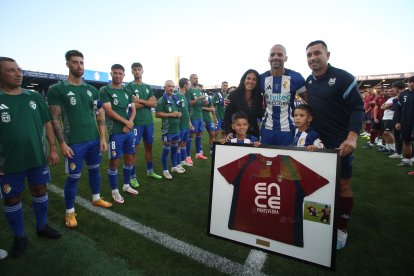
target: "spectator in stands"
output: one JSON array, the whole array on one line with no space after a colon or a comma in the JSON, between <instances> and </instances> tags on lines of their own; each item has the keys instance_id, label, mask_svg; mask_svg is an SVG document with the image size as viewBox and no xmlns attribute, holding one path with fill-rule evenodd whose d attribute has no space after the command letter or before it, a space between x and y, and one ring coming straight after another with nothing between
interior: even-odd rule
<instances>
[{"instance_id":1,"label":"spectator in stands","mask_svg":"<svg viewBox=\"0 0 414 276\"><path fill-rule=\"evenodd\" d=\"M237 111L243 111L248 115L249 127L247 134L259 137L259 132L258 119L261 119L263 115L263 95L259 83L260 76L256 70L250 69L245 72L241 78L240 83L237 89L229 94L228 99L228 104L226 107L224 117L224 124L226 135L227 135L233 132L232 126L232 115Z\"/></svg>"},{"instance_id":2,"label":"spectator in stands","mask_svg":"<svg viewBox=\"0 0 414 276\"><path fill-rule=\"evenodd\" d=\"M312 107L314 116L312 125L319 134L326 148L330 149L334 149L338 148L341 161L339 212L337 243L337 249L341 249L345 246L348 234L346 229L351 213L353 205L353 194L351 185L353 154L356 148L357 140L362 123L364 112L363 104L362 100L355 77L343 70L331 66L328 62L330 55L327 45L324 41L318 40L310 43L306 46L307 61L312 73L306 80L307 96L308 102Z\"/></svg>"},{"instance_id":3,"label":"spectator in stands","mask_svg":"<svg viewBox=\"0 0 414 276\"><path fill-rule=\"evenodd\" d=\"M403 154L404 158L400 164L397 165L402 166L412 166L413 151L411 142L414 138L414 76L408 79L408 88L400 94L395 116L396 122L395 128L401 132L403 143Z\"/></svg>"},{"instance_id":4,"label":"spectator in stands","mask_svg":"<svg viewBox=\"0 0 414 276\"><path fill-rule=\"evenodd\" d=\"M83 82L82 78L84 71L84 61L83 54L76 50L70 50L65 54L66 64L69 69L69 75L67 81L62 81L51 86L48 93L48 101L52 116L52 120L54 131L61 148L61 152L67 160L66 165L67 178L64 188L66 210L65 223L68 228L74 228L78 225L74 206L78 184L80 179L84 163L86 162L88 170L89 182L92 192L92 205L99 206L105 208L110 208L112 204L103 200L100 196L100 188L101 180L99 167L102 159L102 152L107 151L105 113L102 107L98 90L94 87Z\"/></svg>"},{"instance_id":5,"label":"spectator in stands","mask_svg":"<svg viewBox=\"0 0 414 276\"><path fill-rule=\"evenodd\" d=\"M152 150L154 139L154 125L153 121L152 108L155 108L157 104L156 98L153 90L150 85L143 83L143 74L144 72L142 64L138 62L134 62L131 66L132 73L134 77L133 81L127 84L127 88L131 91L134 96L134 102L136 110L136 115L134 121L135 148L135 152L133 157L134 163L131 174L131 186L135 187L139 186L136 176L136 155L142 138L144 146L147 176L156 179L161 179L162 177L154 172L153 167L153 155Z\"/></svg>"}]
</instances>

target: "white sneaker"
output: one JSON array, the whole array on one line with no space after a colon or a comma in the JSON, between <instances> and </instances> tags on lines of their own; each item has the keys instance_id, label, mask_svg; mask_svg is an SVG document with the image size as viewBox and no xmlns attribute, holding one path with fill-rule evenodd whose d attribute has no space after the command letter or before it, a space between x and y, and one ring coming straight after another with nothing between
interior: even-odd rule
<instances>
[{"instance_id":1,"label":"white sneaker","mask_svg":"<svg viewBox=\"0 0 414 276\"><path fill-rule=\"evenodd\" d=\"M346 244L348 233L339 229L338 228L337 235L337 244L336 249L339 250L344 248Z\"/></svg>"},{"instance_id":2,"label":"white sneaker","mask_svg":"<svg viewBox=\"0 0 414 276\"><path fill-rule=\"evenodd\" d=\"M164 171L163 170L163 174L166 179L172 179L173 178L168 170Z\"/></svg>"},{"instance_id":3,"label":"white sneaker","mask_svg":"<svg viewBox=\"0 0 414 276\"><path fill-rule=\"evenodd\" d=\"M129 185L125 186L124 184L123 189L123 191L132 195L137 195L138 193L138 191L134 189Z\"/></svg>"},{"instance_id":4,"label":"white sneaker","mask_svg":"<svg viewBox=\"0 0 414 276\"><path fill-rule=\"evenodd\" d=\"M191 167L194 165L186 162L187 161L182 161L181 164L182 166L186 166Z\"/></svg>"},{"instance_id":5,"label":"white sneaker","mask_svg":"<svg viewBox=\"0 0 414 276\"><path fill-rule=\"evenodd\" d=\"M397 164L397 166L402 167L408 167L412 166L412 162L411 159L403 158L399 164Z\"/></svg>"},{"instance_id":6,"label":"white sneaker","mask_svg":"<svg viewBox=\"0 0 414 276\"><path fill-rule=\"evenodd\" d=\"M185 168L183 168L182 164L177 164L177 168L181 169L181 171L182 169L184 173L186 171Z\"/></svg>"},{"instance_id":7,"label":"white sneaker","mask_svg":"<svg viewBox=\"0 0 414 276\"><path fill-rule=\"evenodd\" d=\"M382 146L382 139L379 139L377 143L375 144L378 146Z\"/></svg>"},{"instance_id":8,"label":"white sneaker","mask_svg":"<svg viewBox=\"0 0 414 276\"><path fill-rule=\"evenodd\" d=\"M171 172L175 172L180 174L185 172L186 171L182 169L177 166L178 167L172 167Z\"/></svg>"},{"instance_id":9,"label":"white sneaker","mask_svg":"<svg viewBox=\"0 0 414 276\"><path fill-rule=\"evenodd\" d=\"M0 260L6 258L8 256L8 252L6 250L0 249Z\"/></svg>"},{"instance_id":10,"label":"white sneaker","mask_svg":"<svg viewBox=\"0 0 414 276\"><path fill-rule=\"evenodd\" d=\"M392 158L400 158L401 160L402 156L403 155L396 153L393 154L387 157Z\"/></svg>"},{"instance_id":11,"label":"white sneaker","mask_svg":"<svg viewBox=\"0 0 414 276\"><path fill-rule=\"evenodd\" d=\"M124 199L123 198L118 191L117 193L113 193L112 196L114 202L118 204L122 204L124 203Z\"/></svg>"}]
</instances>

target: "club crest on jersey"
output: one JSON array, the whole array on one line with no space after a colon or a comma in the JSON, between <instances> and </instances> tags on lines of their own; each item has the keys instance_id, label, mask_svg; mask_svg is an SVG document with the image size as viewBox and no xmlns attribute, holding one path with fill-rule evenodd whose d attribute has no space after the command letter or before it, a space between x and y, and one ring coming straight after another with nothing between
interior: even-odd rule
<instances>
[{"instance_id":1,"label":"club crest on jersey","mask_svg":"<svg viewBox=\"0 0 414 276\"><path fill-rule=\"evenodd\" d=\"M2 122L7 123L9 123L11 120L11 115L7 112L2 112L1 114L1 118Z\"/></svg>"},{"instance_id":2,"label":"club crest on jersey","mask_svg":"<svg viewBox=\"0 0 414 276\"><path fill-rule=\"evenodd\" d=\"M114 158L116 155L116 151L114 149L111 153Z\"/></svg>"},{"instance_id":3,"label":"club crest on jersey","mask_svg":"<svg viewBox=\"0 0 414 276\"><path fill-rule=\"evenodd\" d=\"M172 112L172 107L170 105L168 108L168 112Z\"/></svg>"},{"instance_id":4,"label":"club crest on jersey","mask_svg":"<svg viewBox=\"0 0 414 276\"><path fill-rule=\"evenodd\" d=\"M113 103L114 105L118 105L118 99L115 98L113 101Z\"/></svg>"},{"instance_id":5,"label":"club crest on jersey","mask_svg":"<svg viewBox=\"0 0 414 276\"><path fill-rule=\"evenodd\" d=\"M285 90L290 90L290 82L287 80L285 80L283 84L284 85L282 85Z\"/></svg>"},{"instance_id":6,"label":"club crest on jersey","mask_svg":"<svg viewBox=\"0 0 414 276\"><path fill-rule=\"evenodd\" d=\"M30 101L29 104L30 107L34 110L36 110L36 103L34 101Z\"/></svg>"},{"instance_id":7,"label":"club crest on jersey","mask_svg":"<svg viewBox=\"0 0 414 276\"><path fill-rule=\"evenodd\" d=\"M73 162L69 164L70 171L71 169L72 171L76 169L76 164Z\"/></svg>"},{"instance_id":8,"label":"club crest on jersey","mask_svg":"<svg viewBox=\"0 0 414 276\"><path fill-rule=\"evenodd\" d=\"M329 85L332 86L335 84L336 80L336 78L330 78L330 80L328 82Z\"/></svg>"},{"instance_id":9,"label":"club crest on jersey","mask_svg":"<svg viewBox=\"0 0 414 276\"><path fill-rule=\"evenodd\" d=\"M277 178L278 182L282 182L283 178L283 176L280 172L280 174L278 174Z\"/></svg>"},{"instance_id":10,"label":"club crest on jersey","mask_svg":"<svg viewBox=\"0 0 414 276\"><path fill-rule=\"evenodd\" d=\"M146 93L149 94L149 91L147 87L146 89Z\"/></svg>"},{"instance_id":11,"label":"club crest on jersey","mask_svg":"<svg viewBox=\"0 0 414 276\"><path fill-rule=\"evenodd\" d=\"M5 184L3 187L3 192L7 194L10 193L11 189L12 189L10 185L9 184Z\"/></svg>"},{"instance_id":12,"label":"club crest on jersey","mask_svg":"<svg viewBox=\"0 0 414 276\"><path fill-rule=\"evenodd\" d=\"M87 95L90 97L92 97L92 94L90 90L87 90Z\"/></svg>"},{"instance_id":13,"label":"club crest on jersey","mask_svg":"<svg viewBox=\"0 0 414 276\"><path fill-rule=\"evenodd\" d=\"M76 98L75 97L71 97L70 100L70 104L72 105L76 105Z\"/></svg>"}]
</instances>

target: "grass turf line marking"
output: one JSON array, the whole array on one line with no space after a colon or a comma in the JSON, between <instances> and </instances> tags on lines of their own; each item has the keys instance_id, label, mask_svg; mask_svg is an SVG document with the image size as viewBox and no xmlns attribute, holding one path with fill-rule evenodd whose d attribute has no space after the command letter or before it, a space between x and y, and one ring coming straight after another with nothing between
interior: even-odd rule
<instances>
[{"instance_id":1,"label":"grass turf line marking","mask_svg":"<svg viewBox=\"0 0 414 276\"><path fill-rule=\"evenodd\" d=\"M255 275L260 274L260 272L263 267L267 257L267 253L257 250L252 249L244 265L245 271L244 269L243 275Z\"/></svg>"},{"instance_id":2,"label":"grass turf line marking","mask_svg":"<svg viewBox=\"0 0 414 276\"><path fill-rule=\"evenodd\" d=\"M179 240L166 234L159 232L152 228L146 226L142 224L110 210L98 207L92 205L91 202L77 195L75 202L86 209L128 229L146 238L175 252L182 254L206 266L217 269L221 272L234 275L246 274L250 274L251 269L250 265L253 261L249 261L251 252L246 262L249 266L239 264L228 259L202 249ZM64 197L64 191L60 188L52 184L48 184L48 190ZM265 275L256 269L255 269L253 275Z\"/></svg>"}]
</instances>

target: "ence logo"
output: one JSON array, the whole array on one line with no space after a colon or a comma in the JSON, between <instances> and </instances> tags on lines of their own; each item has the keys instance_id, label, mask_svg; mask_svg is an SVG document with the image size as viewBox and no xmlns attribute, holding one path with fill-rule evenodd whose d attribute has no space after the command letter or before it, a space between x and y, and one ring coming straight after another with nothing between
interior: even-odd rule
<instances>
[{"instance_id":1,"label":"ence logo","mask_svg":"<svg viewBox=\"0 0 414 276\"><path fill-rule=\"evenodd\" d=\"M257 195L255 198L255 204L259 213L279 214L281 200L280 195L280 189L279 185L275 183L271 183L267 186L265 182L260 182L255 185L255 191Z\"/></svg>"},{"instance_id":2,"label":"ence logo","mask_svg":"<svg viewBox=\"0 0 414 276\"><path fill-rule=\"evenodd\" d=\"M9 184L5 184L3 187L3 192L7 194L10 193L11 189L12 189L10 185Z\"/></svg>"}]
</instances>

